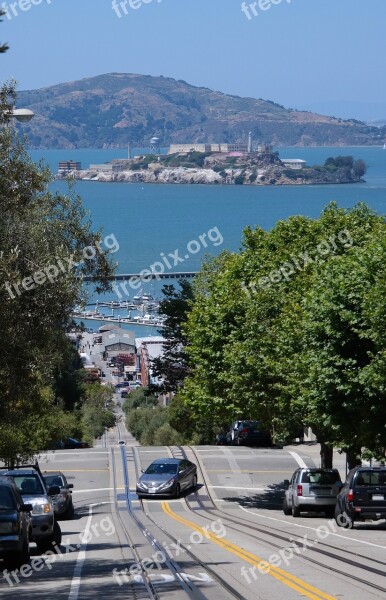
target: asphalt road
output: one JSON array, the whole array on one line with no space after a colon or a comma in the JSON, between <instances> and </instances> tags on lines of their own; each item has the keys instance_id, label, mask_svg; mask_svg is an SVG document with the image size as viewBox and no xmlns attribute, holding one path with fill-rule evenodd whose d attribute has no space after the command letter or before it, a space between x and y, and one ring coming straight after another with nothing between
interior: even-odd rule
<instances>
[{"instance_id":1,"label":"asphalt road","mask_svg":"<svg viewBox=\"0 0 386 600\"><path fill-rule=\"evenodd\" d=\"M94 449L55 451L41 456L39 462L42 470L61 469L74 486L75 519L60 522L63 538L61 547L53 549L52 554L41 557L33 544L31 568L3 577L0 583L0 596L5 599L56 600L139 598L227 600L233 598L249 600L293 600L298 598L364 600L386 597L386 526L384 522L357 524L353 530L340 529L322 514L293 518L282 513L283 483L301 463L311 466L318 463L317 448L305 445L280 450L204 446L198 447L140 447L121 423L117 429L109 431ZM184 455L198 465L198 489L179 499L152 499L139 501L135 493L135 483L138 472L157 457ZM126 439L126 446L118 448L117 439ZM339 466L344 467L342 458L338 456Z\"/></svg>"}]
</instances>

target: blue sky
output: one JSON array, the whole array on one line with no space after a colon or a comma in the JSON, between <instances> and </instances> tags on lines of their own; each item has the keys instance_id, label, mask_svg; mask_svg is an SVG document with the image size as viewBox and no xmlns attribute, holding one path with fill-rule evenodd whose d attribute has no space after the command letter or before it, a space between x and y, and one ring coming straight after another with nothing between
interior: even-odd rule
<instances>
[{"instance_id":1,"label":"blue sky","mask_svg":"<svg viewBox=\"0 0 386 600\"><path fill-rule=\"evenodd\" d=\"M9 42L10 50L0 58L0 82L13 77L19 82L19 89L33 89L110 72L126 72L167 76L231 94L269 99L289 107L315 109L325 113L371 119L386 118L386 81L383 75L382 63L386 53L386 0L257 0L254 16L251 8L242 13L240 0L117 0L117 7L114 11L110 0L0 0L8 12L0 26L0 42Z\"/></svg>"}]
</instances>

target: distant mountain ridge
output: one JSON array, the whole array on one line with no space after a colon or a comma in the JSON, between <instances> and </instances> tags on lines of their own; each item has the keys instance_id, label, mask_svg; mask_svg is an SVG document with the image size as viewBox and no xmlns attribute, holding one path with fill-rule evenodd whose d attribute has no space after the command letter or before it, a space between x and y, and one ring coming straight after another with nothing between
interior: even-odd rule
<instances>
[{"instance_id":1,"label":"distant mountain ridge","mask_svg":"<svg viewBox=\"0 0 386 600\"><path fill-rule=\"evenodd\" d=\"M335 146L360 145L372 145L383 142L383 132L356 120L345 120L286 108L272 101L228 95L202 87L195 87L183 81L170 78L131 74L111 73L31 91L23 91L18 94L18 105L32 109L36 116L30 123L22 126L32 148L97 148L126 147L129 141L133 146L148 147L150 138L154 136L159 137L161 146L167 146L171 143L226 142L246 142L251 130L254 142L266 142L277 146L284 145L302 146L323 145Z\"/></svg>"}]
</instances>

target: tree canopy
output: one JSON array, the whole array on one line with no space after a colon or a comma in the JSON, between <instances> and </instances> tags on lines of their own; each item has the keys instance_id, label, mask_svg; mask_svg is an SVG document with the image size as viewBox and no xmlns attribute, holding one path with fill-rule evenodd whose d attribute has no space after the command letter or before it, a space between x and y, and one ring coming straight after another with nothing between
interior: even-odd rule
<instances>
[{"instance_id":1,"label":"tree canopy","mask_svg":"<svg viewBox=\"0 0 386 600\"><path fill-rule=\"evenodd\" d=\"M331 203L318 220L297 216L279 222L269 233L260 228L244 230L243 250L238 254L225 253L206 262L195 285L195 297L185 330L188 341L187 347L192 373L186 380L180 395L197 420L205 419L213 430L230 422L235 418L259 418L278 438L289 439L301 424L312 427L322 445L330 450L333 445L346 450L355 463L364 446L373 456L384 457L386 448L385 357L385 309L383 298L385 283L385 220L362 204L346 211ZM326 464L332 461L332 452L326 452Z\"/></svg>"},{"instance_id":2,"label":"tree canopy","mask_svg":"<svg viewBox=\"0 0 386 600\"><path fill-rule=\"evenodd\" d=\"M66 333L70 324L73 307L81 302L85 294L81 279L86 275L95 278L96 292L109 289L108 278L114 267L110 256L100 248L101 232L93 232L90 221L79 199L70 188L67 194L52 193L49 188L52 178L49 168L32 162L7 114L13 107L16 95L13 83L2 86L0 93L0 301L1 305L0 322L2 341L0 348L0 458L13 461L16 455L29 456L56 435L55 428L65 408L65 398L61 394L63 379L74 358Z\"/></svg>"}]
</instances>

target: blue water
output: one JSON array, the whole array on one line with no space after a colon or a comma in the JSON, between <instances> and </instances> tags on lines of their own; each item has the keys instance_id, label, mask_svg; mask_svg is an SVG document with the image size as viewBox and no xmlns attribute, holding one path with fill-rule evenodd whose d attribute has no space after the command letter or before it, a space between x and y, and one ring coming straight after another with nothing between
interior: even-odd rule
<instances>
[{"instance_id":1,"label":"blue water","mask_svg":"<svg viewBox=\"0 0 386 600\"><path fill-rule=\"evenodd\" d=\"M279 220L298 214L317 217L328 203L333 200L343 207L351 207L361 200L381 214L386 213L386 152L379 147L329 148L277 148L282 158L303 158L310 164L321 164L329 156L352 155L356 158L363 158L369 167L365 177L367 183L351 185L311 186L260 186L143 185L139 184L107 183L80 181L76 183L76 191L81 196L95 228L103 227L105 234L113 234L119 245L119 251L113 256L119 263L118 272L138 272L161 260L177 250L184 262L174 266L174 258L169 258L173 269L192 271L199 269L205 254L215 254L224 249L236 251L241 247L242 229L248 225L270 229ZM80 160L85 168L91 163L108 161L114 158L125 157L125 150L88 150L75 150L30 151L34 159L43 158L55 173L59 160ZM52 184L52 190L66 191L66 182L57 181ZM217 246L207 239L210 229ZM206 233L206 248L199 238ZM224 243L218 244L222 237Z\"/></svg>"}]
</instances>

